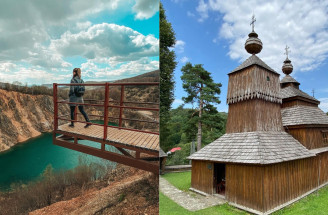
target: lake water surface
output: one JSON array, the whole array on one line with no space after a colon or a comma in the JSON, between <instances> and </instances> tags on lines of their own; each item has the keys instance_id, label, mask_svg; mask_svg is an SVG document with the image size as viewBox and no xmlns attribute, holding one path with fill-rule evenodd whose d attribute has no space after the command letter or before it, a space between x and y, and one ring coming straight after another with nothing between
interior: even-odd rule
<instances>
[{"instance_id":1,"label":"lake water surface","mask_svg":"<svg viewBox=\"0 0 328 215\"><path fill-rule=\"evenodd\" d=\"M71 169L78 166L80 157L89 162L94 162L101 163L105 165L116 165L114 163L89 155L58 146L52 144L52 133L45 133L40 136L19 144L11 148L10 150L0 153L0 191L9 190L12 183L17 182L21 182L25 183L29 181L34 180L43 172L47 165L51 164L55 171L62 169ZM83 140L84 144L88 144L88 141Z\"/></svg>"}]
</instances>

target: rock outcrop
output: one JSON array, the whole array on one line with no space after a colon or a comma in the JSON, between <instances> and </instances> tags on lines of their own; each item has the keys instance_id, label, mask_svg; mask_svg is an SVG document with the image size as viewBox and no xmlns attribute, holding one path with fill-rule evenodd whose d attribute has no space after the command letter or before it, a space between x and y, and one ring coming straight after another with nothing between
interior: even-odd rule
<instances>
[{"instance_id":1,"label":"rock outcrop","mask_svg":"<svg viewBox=\"0 0 328 215\"><path fill-rule=\"evenodd\" d=\"M53 100L51 96L45 95L32 95L20 93L19 92L7 91L0 89L0 151L6 150L20 142L26 141L30 138L38 136L43 132L50 132L53 128ZM69 108L65 106L60 106L59 111L60 115L69 113Z\"/></svg>"}]
</instances>

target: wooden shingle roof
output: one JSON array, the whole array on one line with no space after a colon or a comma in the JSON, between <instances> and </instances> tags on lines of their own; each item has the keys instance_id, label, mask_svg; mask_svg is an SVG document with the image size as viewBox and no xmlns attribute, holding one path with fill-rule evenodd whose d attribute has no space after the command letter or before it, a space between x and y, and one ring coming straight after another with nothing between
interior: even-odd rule
<instances>
[{"instance_id":1,"label":"wooden shingle roof","mask_svg":"<svg viewBox=\"0 0 328 215\"><path fill-rule=\"evenodd\" d=\"M254 132L230 133L222 136L210 144L188 157L188 159L197 160L202 160L234 163L257 164L270 164L299 159L315 156L315 154L311 152L290 135L285 132L269 131L258 131Z\"/></svg>"},{"instance_id":2,"label":"wooden shingle roof","mask_svg":"<svg viewBox=\"0 0 328 215\"><path fill-rule=\"evenodd\" d=\"M300 125L314 124L319 125L328 125L328 117L321 109L317 107L307 106L292 106L294 107L283 108L282 111L282 118L283 126Z\"/></svg>"},{"instance_id":3,"label":"wooden shingle roof","mask_svg":"<svg viewBox=\"0 0 328 215\"><path fill-rule=\"evenodd\" d=\"M284 88L282 88L280 92L281 96L282 100L283 99L299 96L304 98L309 99L316 102L317 103L321 103L318 100L304 92L298 89L291 86Z\"/></svg>"},{"instance_id":4,"label":"wooden shingle roof","mask_svg":"<svg viewBox=\"0 0 328 215\"><path fill-rule=\"evenodd\" d=\"M262 67L274 73L279 75L279 73L278 73L271 68L266 64L259 58L255 55L250 56L248 59L247 59L240 65L235 69L229 73L227 74L230 74L236 72L253 65L257 65Z\"/></svg>"},{"instance_id":5,"label":"wooden shingle roof","mask_svg":"<svg viewBox=\"0 0 328 215\"><path fill-rule=\"evenodd\" d=\"M286 75L281 81L280 83L295 83L299 85L300 83L293 78L292 76L288 75Z\"/></svg>"}]
</instances>

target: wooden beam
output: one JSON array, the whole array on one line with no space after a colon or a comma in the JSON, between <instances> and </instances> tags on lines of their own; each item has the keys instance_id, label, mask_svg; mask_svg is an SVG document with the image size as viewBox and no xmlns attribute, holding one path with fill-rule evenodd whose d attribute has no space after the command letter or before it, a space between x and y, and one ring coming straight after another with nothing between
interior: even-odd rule
<instances>
[{"instance_id":1,"label":"wooden beam","mask_svg":"<svg viewBox=\"0 0 328 215\"><path fill-rule=\"evenodd\" d=\"M133 157L130 153L123 149L119 147L114 147L121 152L123 154L129 157Z\"/></svg>"},{"instance_id":2,"label":"wooden beam","mask_svg":"<svg viewBox=\"0 0 328 215\"><path fill-rule=\"evenodd\" d=\"M115 153L107 151L102 151L102 150L87 146L79 144L75 144L67 141L61 140L60 140L56 138L54 142L54 144L60 146L77 151L84 153L102 158L108 160L126 165L140 169L158 174L159 174L159 165L157 161L157 164L156 164L138 159L133 158Z\"/></svg>"},{"instance_id":3,"label":"wooden beam","mask_svg":"<svg viewBox=\"0 0 328 215\"><path fill-rule=\"evenodd\" d=\"M154 150L150 149L142 148L141 147L124 144L121 144L113 142L107 140L105 141L99 138L73 133L60 130L57 130L56 133L65 135L75 137L86 140L88 140L101 143L101 144L104 143L112 146L135 151L147 154L157 156L159 155L159 151Z\"/></svg>"}]
</instances>

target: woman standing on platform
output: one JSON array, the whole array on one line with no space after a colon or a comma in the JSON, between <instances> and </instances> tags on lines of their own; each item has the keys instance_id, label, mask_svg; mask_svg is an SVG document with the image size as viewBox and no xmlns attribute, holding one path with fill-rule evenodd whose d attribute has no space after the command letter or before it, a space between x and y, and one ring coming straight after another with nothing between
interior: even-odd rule
<instances>
[{"instance_id":1,"label":"woman standing on platform","mask_svg":"<svg viewBox=\"0 0 328 215\"><path fill-rule=\"evenodd\" d=\"M84 86L80 86L74 85L75 86L70 86L69 97L69 102L76 103L80 103L84 103L83 96L85 91L85 87ZM72 78L70 83L73 84L80 83L84 83L84 82L81 78L81 69L79 68L74 68L73 71L73 78ZM80 105L78 104L78 107L79 110L85 118L86 122L90 122L88 116L84 110L84 109L83 105ZM77 104L69 104L70 108L71 120L75 120L74 119L75 110L77 105ZM72 121L70 125L68 126L73 127L74 127L74 122ZM84 127L86 128L92 125L90 124L86 124Z\"/></svg>"}]
</instances>

